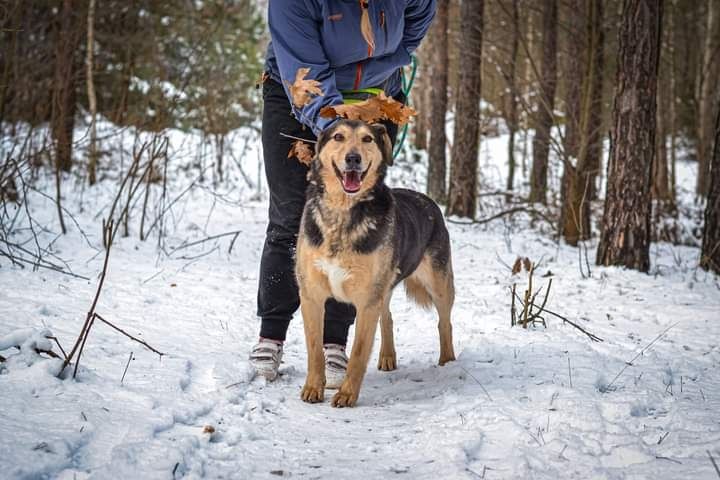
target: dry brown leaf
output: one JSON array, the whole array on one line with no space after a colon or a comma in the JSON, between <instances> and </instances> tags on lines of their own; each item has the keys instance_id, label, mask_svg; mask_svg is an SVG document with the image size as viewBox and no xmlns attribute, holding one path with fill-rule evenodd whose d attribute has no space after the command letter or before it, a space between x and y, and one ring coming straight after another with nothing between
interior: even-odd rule
<instances>
[{"instance_id":1,"label":"dry brown leaf","mask_svg":"<svg viewBox=\"0 0 720 480\"><path fill-rule=\"evenodd\" d=\"M526 271L530 272L533 268L533 265L529 258L525 257L523 260L523 264Z\"/></svg>"},{"instance_id":2,"label":"dry brown leaf","mask_svg":"<svg viewBox=\"0 0 720 480\"><path fill-rule=\"evenodd\" d=\"M301 108L310 103L315 96L324 96L324 94L320 87L321 83L312 79L304 79L310 71L310 68L304 67L297 70L295 80L293 84L286 82L288 84L291 97L293 103L297 108Z\"/></svg>"},{"instance_id":3,"label":"dry brown leaf","mask_svg":"<svg viewBox=\"0 0 720 480\"><path fill-rule=\"evenodd\" d=\"M309 145L301 140L296 140L298 141L293 142L290 150L288 154L288 158L296 157L298 161L304 164L309 166L311 164L313 157L313 151Z\"/></svg>"},{"instance_id":4,"label":"dry brown leaf","mask_svg":"<svg viewBox=\"0 0 720 480\"><path fill-rule=\"evenodd\" d=\"M206 425L203 429L203 433L206 433L211 434L215 432L215 428L214 427L210 425Z\"/></svg>"},{"instance_id":5,"label":"dry brown leaf","mask_svg":"<svg viewBox=\"0 0 720 480\"><path fill-rule=\"evenodd\" d=\"M513 275L518 273L521 272L522 268L522 259L521 257L517 257L517 258L513 265L512 269L512 273Z\"/></svg>"},{"instance_id":6,"label":"dry brown leaf","mask_svg":"<svg viewBox=\"0 0 720 480\"><path fill-rule=\"evenodd\" d=\"M401 126L409 122L411 116L416 115L416 111L412 108L401 103L392 98L388 97L383 93L378 94L378 95L358 103L327 106L320 110L320 116L326 118L333 118L340 117L353 120L360 120L369 123L388 120Z\"/></svg>"}]
</instances>

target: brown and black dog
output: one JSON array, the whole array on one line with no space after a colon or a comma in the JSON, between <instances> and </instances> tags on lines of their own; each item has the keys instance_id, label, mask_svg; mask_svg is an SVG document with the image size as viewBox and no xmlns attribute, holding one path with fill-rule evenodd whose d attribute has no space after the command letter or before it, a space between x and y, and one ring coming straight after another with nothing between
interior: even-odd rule
<instances>
[{"instance_id":1,"label":"brown and black dog","mask_svg":"<svg viewBox=\"0 0 720 480\"><path fill-rule=\"evenodd\" d=\"M297 246L296 273L299 286L308 357L308 374L301 396L304 401L314 403L324 400L325 381L323 343L324 304L329 297L354 305L357 311L355 335L346 377L331 403L335 407L355 406L369 359L379 318L381 326L381 346L378 369L393 370L397 367L389 303L394 287L404 280L407 294L426 309L434 304L439 316L440 366L455 359L452 341L451 312L454 294L449 237L440 208L425 195L407 189L390 189L384 182L386 171L392 160L391 143L384 126L367 124L359 121L340 120L319 137L309 176L310 183Z\"/></svg>"}]
</instances>

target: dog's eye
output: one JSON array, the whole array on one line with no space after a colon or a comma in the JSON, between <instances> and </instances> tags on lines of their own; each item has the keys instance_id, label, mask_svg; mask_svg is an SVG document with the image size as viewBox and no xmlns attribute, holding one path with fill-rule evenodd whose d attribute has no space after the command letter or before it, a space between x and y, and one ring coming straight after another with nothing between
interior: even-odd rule
<instances>
[{"instance_id":1,"label":"dog's eye","mask_svg":"<svg viewBox=\"0 0 720 480\"><path fill-rule=\"evenodd\" d=\"M333 137L334 140L338 142L340 142L344 141L345 137L340 133L335 133Z\"/></svg>"},{"instance_id":2,"label":"dog's eye","mask_svg":"<svg viewBox=\"0 0 720 480\"><path fill-rule=\"evenodd\" d=\"M373 142L373 137L369 135L366 135L362 137L362 142L366 143L370 143Z\"/></svg>"}]
</instances>

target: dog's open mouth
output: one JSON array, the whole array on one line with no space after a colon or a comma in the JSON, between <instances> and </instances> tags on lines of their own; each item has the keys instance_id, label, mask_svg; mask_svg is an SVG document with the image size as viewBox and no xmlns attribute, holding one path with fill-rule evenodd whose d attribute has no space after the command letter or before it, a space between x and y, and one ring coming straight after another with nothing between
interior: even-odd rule
<instances>
[{"instance_id":1,"label":"dog's open mouth","mask_svg":"<svg viewBox=\"0 0 720 480\"><path fill-rule=\"evenodd\" d=\"M356 170L346 170L341 172L333 162L333 165L335 172L341 183L344 191L349 194L357 193L360 189L363 181L370 167L364 171Z\"/></svg>"}]
</instances>

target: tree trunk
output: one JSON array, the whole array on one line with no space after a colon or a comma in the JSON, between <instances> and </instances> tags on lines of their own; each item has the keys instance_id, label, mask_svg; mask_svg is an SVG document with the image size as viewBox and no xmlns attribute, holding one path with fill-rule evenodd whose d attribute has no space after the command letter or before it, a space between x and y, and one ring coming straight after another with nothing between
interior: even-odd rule
<instances>
[{"instance_id":1,"label":"tree trunk","mask_svg":"<svg viewBox=\"0 0 720 480\"><path fill-rule=\"evenodd\" d=\"M675 45L676 41L675 26L675 20L677 0L672 0L671 6L668 10L668 26L669 44L668 54L670 57L670 70L669 74L670 90L669 108L670 126L670 177L669 181L671 208L673 209L677 202L676 187L676 161L677 114L676 101L677 97L676 78L676 68Z\"/></svg>"},{"instance_id":2,"label":"tree trunk","mask_svg":"<svg viewBox=\"0 0 720 480\"><path fill-rule=\"evenodd\" d=\"M546 203L547 178L548 174L548 161L551 131L553 123L554 101L557 79L557 0L548 0L543 16L543 59L540 83L540 92L535 135L533 139L533 159L530 184L530 202Z\"/></svg>"},{"instance_id":3,"label":"tree trunk","mask_svg":"<svg viewBox=\"0 0 720 480\"><path fill-rule=\"evenodd\" d=\"M418 52L420 64L425 66L422 72L418 75L416 88L414 90L412 95L415 109L418 113L414 125L414 140L415 148L419 150L427 150L428 145L427 142L428 118L429 114L428 93L430 89L430 67L431 63L427 57L426 51L429 47L427 44Z\"/></svg>"},{"instance_id":4,"label":"tree trunk","mask_svg":"<svg viewBox=\"0 0 720 480\"><path fill-rule=\"evenodd\" d=\"M625 0L618 35L619 44L613 113L613 148L608 167L607 187L602 231L596 259L599 265L620 265L646 272L649 268L650 223L651 203L650 193L651 181L651 169L655 152L656 94L662 11L662 0Z\"/></svg>"},{"instance_id":5,"label":"tree trunk","mask_svg":"<svg viewBox=\"0 0 720 480\"><path fill-rule=\"evenodd\" d=\"M705 213L705 224L703 236L702 252L701 256L700 265L704 269L713 271L720 274L720 108L719 106L715 127L714 151L711 161L710 177L706 208Z\"/></svg>"},{"instance_id":6,"label":"tree trunk","mask_svg":"<svg viewBox=\"0 0 720 480\"><path fill-rule=\"evenodd\" d=\"M714 109L716 105L716 98L720 85L718 78L720 74L720 1L716 0L708 0L707 25L701 75L700 79L701 83L699 102L698 142L698 171L696 189L698 195L707 196L709 189L709 177L710 161L712 153Z\"/></svg>"},{"instance_id":7,"label":"tree trunk","mask_svg":"<svg viewBox=\"0 0 720 480\"><path fill-rule=\"evenodd\" d=\"M55 144L56 167L64 171L70 171L72 164L72 150L75 108L74 61L73 57L79 39L75 26L72 0L63 0L60 16L60 24L55 51L55 72L53 88L52 117L52 133Z\"/></svg>"},{"instance_id":8,"label":"tree trunk","mask_svg":"<svg viewBox=\"0 0 720 480\"><path fill-rule=\"evenodd\" d=\"M666 102L667 94L664 81L661 75L658 81L657 94L657 105L656 150L656 157L653 166L653 183L652 194L653 198L663 203L670 200L668 176L668 154L666 141L668 128L666 119L667 115Z\"/></svg>"},{"instance_id":9,"label":"tree trunk","mask_svg":"<svg viewBox=\"0 0 720 480\"><path fill-rule=\"evenodd\" d=\"M97 151L97 135L96 131L97 101L95 90L93 70L94 60L94 30L95 0L90 0L88 9L87 26L86 67L88 104L91 117L88 168L88 181L90 185L94 185L96 181Z\"/></svg>"},{"instance_id":10,"label":"tree trunk","mask_svg":"<svg viewBox=\"0 0 720 480\"><path fill-rule=\"evenodd\" d=\"M586 119L583 119L584 138L587 143L587 149L584 169L589 177L587 181L587 199L592 200L598 199L596 180L601 173L603 150L604 129L603 120L603 84L605 76L604 51L605 40L603 0L593 0L591 4L592 12L590 16L591 22L588 27L591 32L592 51L591 57L592 66L588 67L592 73L588 75L590 88L589 98L590 104L588 108Z\"/></svg>"},{"instance_id":11,"label":"tree trunk","mask_svg":"<svg viewBox=\"0 0 720 480\"><path fill-rule=\"evenodd\" d=\"M452 152L451 175L448 198L447 214L471 218L475 217L477 198L477 177L479 146L479 131L480 113L483 22L484 0L463 1L461 7L461 41L465 55L459 69L459 93L457 99L453 147Z\"/></svg>"},{"instance_id":12,"label":"tree trunk","mask_svg":"<svg viewBox=\"0 0 720 480\"><path fill-rule=\"evenodd\" d=\"M589 201L577 206L573 200L577 197L580 144L584 133L581 125L583 104L589 83L585 73L590 71L592 60L586 60L594 52L588 47L592 45L592 30L583 28L583 1L573 0L568 4L567 56L564 75L566 88L566 100L565 133L563 145L563 171L561 185L561 200L560 231L568 244L576 245L582 231L588 232L583 227L587 220L587 215L582 214L587 210L589 215L589 208L577 208L589 206ZM583 36L587 29L587 39ZM588 18L587 25L591 23Z\"/></svg>"},{"instance_id":13,"label":"tree trunk","mask_svg":"<svg viewBox=\"0 0 720 480\"><path fill-rule=\"evenodd\" d=\"M518 0L512 0L512 36L511 55L508 76L508 84L509 98L507 116L507 122L509 131L508 150L508 173L506 189L509 192L514 189L514 183L516 163L515 154L515 136L518 129L518 110L517 105L518 101L517 82L516 76L519 44L520 29L519 18ZM506 198L507 202L512 198L509 194Z\"/></svg>"},{"instance_id":14,"label":"tree trunk","mask_svg":"<svg viewBox=\"0 0 720 480\"><path fill-rule=\"evenodd\" d=\"M582 135L580 123L581 119L581 107L583 83L585 76L583 61L586 55L585 48L584 2L583 0L569 0L567 18L567 39L566 43L567 49L564 76L566 96L565 134L563 143L565 162L571 159L576 160L578 156L580 139Z\"/></svg>"},{"instance_id":15,"label":"tree trunk","mask_svg":"<svg viewBox=\"0 0 720 480\"><path fill-rule=\"evenodd\" d=\"M445 203L446 199L446 145L447 141L446 134L446 116L448 101L448 66L449 62L448 51L448 20L449 0L438 0L436 16L434 20L434 29L431 35L434 46L434 56L432 64L432 75L431 84L433 93L431 103L431 116L428 172L427 183L427 194L437 202Z\"/></svg>"}]
</instances>

